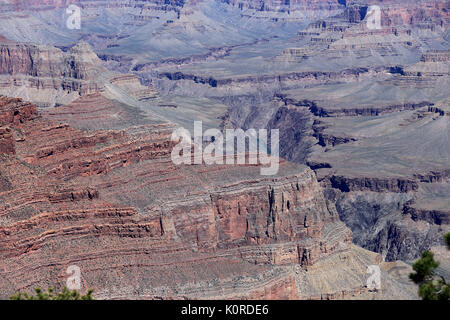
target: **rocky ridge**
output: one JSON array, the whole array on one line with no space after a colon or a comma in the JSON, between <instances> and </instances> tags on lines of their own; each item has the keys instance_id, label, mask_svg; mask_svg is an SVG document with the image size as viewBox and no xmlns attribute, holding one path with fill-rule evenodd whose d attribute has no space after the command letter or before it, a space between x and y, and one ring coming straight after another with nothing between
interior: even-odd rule
<instances>
[{"instance_id":1,"label":"rocky ridge","mask_svg":"<svg viewBox=\"0 0 450 320\"><path fill-rule=\"evenodd\" d=\"M314 169L330 200L349 204L338 208L341 217L355 232L355 243L381 253L386 260L415 259L422 251L442 242L442 233L448 232L447 209L441 205L449 197L438 191L440 201L431 201L428 209L422 208L434 193L424 196L432 188L442 188L448 181L448 96L449 78L448 49L448 4L444 1L403 2L395 1L372 2L360 1L346 1L345 7L340 14L315 21L283 45L271 39L265 50L256 45L248 46L248 51L257 52L262 57L246 56L243 49L233 49L219 61L197 62L175 68L156 65L157 87L164 93L188 94L190 92L216 98L230 107L224 118L224 126L248 128L279 128L281 140L280 151L286 159L306 164ZM382 12L382 30L369 30L365 22L368 7L373 4L380 5ZM360 209L376 217L364 228L357 227ZM386 198L371 199L370 192L390 195ZM412 201L398 200L399 193ZM370 239L375 232L377 239Z\"/></svg>"},{"instance_id":2,"label":"rocky ridge","mask_svg":"<svg viewBox=\"0 0 450 320\"><path fill-rule=\"evenodd\" d=\"M445 1L402 2L392 1L375 2L382 7L382 30L368 30L365 23L368 1L299 1L290 5L272 1L200 2L191 6L175 2L141 1L129 5L122 1L108 3L111 11L127 8L129 13L120 24L104 11L102 2L79 1L86 15L82 32L57 34L43 19L33 20L33 10L13 18L6 6L3 13L21 23L41 23L49 36L43 42L41 30L26 35L37 42L57 43L68 68L54 69L45 59L26 77L46 83L37 73L45 74L49 70L56 75L48 87L57 91L65 76L76 83L72 96L43 103L36 90L24 97L42 105L65 105L44 110L40 116L0 128L0 143L5 167L18 167L15 177L3 169L0 179L0 189L6 202L3 220L5 245L18 250L4 253L7 263L0 282L4 294L22 288L49 284L70 263L81 263L86 285L96 286L100 298L358 298L414 298L415 290L408 286L406 264L386 261L415 259L420 252L440 243L442 233L448 230L447 182L448 178L447 129L448 45L447 41L448 5ZM180 125L199 117L213 127L222 119L222 127L281 129L281 153L286 159L310 166L316 172L283 161L281 175L267 181L256 174L257 167L174 167L168 158L172 144L168 138L175 122ZM102 69L102 78L96 75L101 62L89 53L70 52L74 38L87 40L106 62L105 66L126 73L136 73L144 84L153 84L160 93L142 85L136 77ZM367 264L381 264L387 291L372 293L363 288ZM4 64L4 74L15 79L3 85L8 88L31 69L27 58ZM47 6L32 3L44 17L61 12L64 4L56 1ZM120 36L106 34L93 17L100 13L117 24L109 26ZM313 21L309 26L296 24L303 9ZM350 232L339 220L353 230L353 242L380 254L370 253L351 244ZM30 197L15 181L39 191ZM22 39L16 28L7 31L11 39ZM23 243L13 235L22 228ZM40 182L23 179L29 175L39 177ZM218 12L235 22L224 23ZM222 6L234 6L232 16ZM86 81L98 87L86 91ZM19 194L13 203L8 203L12 193ZM176 50L167 45L167 39L176 44ZM18 96L18 90L3 93ZM68 247L73 248L73 255L67 256ZM51 256L49 266L41 263ZM268 36L256 40L253 34ZM213 42L206 34L216 34ZM404 270L400 278L394 270Z\"/></svg>"},{"instance_id":3,"label":"rocky ridge","mask_svg":"<svg viewBox=\"0 0 450 320\"><path fill-rule=\"evenodd\" d=\"M171 124L163 122L129 128L84 132L42 117L35 106L18 100L1 97L2 131L6 129L15 150L12 154L8 148L2 148L0 172L2 180L0 216L0 254L4 263L0 275L1 293L4 297L17 291L61 281L68 265L79 265L82 271L84 288L94 287L99 298L213 298L298 298L327 297L341 297L342 292L364 292L365 263L376 260L376 256L370 256L350 246L351 233L340 221L332 204L326 201L312 171L303 166L282 162L279 176L261 178L258 167L246 166L174 166L169 157L173 144L170 140ZM332 284L329 279L319 286L313 283L300 287L298 282L309 279L309 269L321 260L332 259L335 254L352 256L362 283ZM333 290L322 287L326 282ZM71 106L77 110L83 104ZM85 121L80 117L78 125Z\"/></svg>"},{"instance_id":4,"label":"rocky ridge","mask_svg":"<svg viewBox=\"0 0 450 320\"><path fill-rule=\"evenodd\" d=\"M9 41L2 41L0 45L0 93L13 97L19 97L30 100L42 107L46 107L67 104L81 96L102 92L105 88L105 84L112 84L139 100L154 99L158 94L150 87L141 85L135 75L126 75L110 72L103 66L102 62L87 43L81 42L71 48L66 52L54 47L23 43L16 43Z\"/></svg>"}]
</instances>

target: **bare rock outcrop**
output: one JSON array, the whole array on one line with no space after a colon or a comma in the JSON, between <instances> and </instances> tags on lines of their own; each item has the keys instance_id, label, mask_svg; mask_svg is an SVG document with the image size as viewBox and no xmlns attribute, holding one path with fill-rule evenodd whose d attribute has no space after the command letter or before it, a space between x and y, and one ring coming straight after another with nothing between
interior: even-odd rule
<instances>
[{"instance_id":1,"label":"bare rock outcrop","mask_svg":"<svg viewBox=\"0 0 450 320\"><path fill-rule=\"evenodd\" d=\"M362 255L350 247L351 233L340 221L333 205L326 201L313 172L303 166L282 162L279 174L269 178L259 176L259 166L175 166L170 160L170 152L174 142L170 142L171 125L166 123L102 131L83 131L36 116L19 121L9 121L10 131L6 134L14 137L15 156L3 155L0 161L0 253L3 263L0 292L3 297L20 290L62 282L66 267L74 263L82 268L83 288L94 287L99 298L202 298L311 298L319 292L321 297L336 298L341 296L334 291L345 292L364 291L365 261L356 259L352 263L358 270L357 277L360 281L331 285L332 279L324 279L331 287L303 287L300 283L309 277L308 270L321 260L339 253L357 257ZM22 104L25 109L31 105L2 97L1 111L7 106Z\"/></svg>"}]
</instances>

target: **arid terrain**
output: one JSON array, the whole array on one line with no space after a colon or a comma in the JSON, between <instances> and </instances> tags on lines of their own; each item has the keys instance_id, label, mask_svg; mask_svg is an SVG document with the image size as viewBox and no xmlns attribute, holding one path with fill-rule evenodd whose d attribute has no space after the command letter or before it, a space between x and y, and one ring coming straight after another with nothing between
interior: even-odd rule
<instances>
[{"instance_id":1,"label":"arid terrain","mask_svg":"<svg viewBox=\"0 0 450 320\"><path fill-rule=\"evenodd\" d=\"M450 1L440 0L299 0L287 1L265 0L110 0L0 0L0 299L37 287L64 287L69 265L81 268L81 292L93 287L97 299L417 299L417 288L408 278L413 261L425 250L432 250L440 262L439 275L450 278L450 256L443 248L443 235L450 230ZM202 121L204 129L279 129L279 171L274 175L261 175L262 164L174 164L170 154L177 143L171 134L180 127L193 131L194 121ZM373 265L381 267L381 290L367 288L367 267ZM71 13L65 10L74 4L81 12L79 29L70 26ZM379 25L374 28L370 21L373 5L380 9Z\"/></svg>"}]
</instances>

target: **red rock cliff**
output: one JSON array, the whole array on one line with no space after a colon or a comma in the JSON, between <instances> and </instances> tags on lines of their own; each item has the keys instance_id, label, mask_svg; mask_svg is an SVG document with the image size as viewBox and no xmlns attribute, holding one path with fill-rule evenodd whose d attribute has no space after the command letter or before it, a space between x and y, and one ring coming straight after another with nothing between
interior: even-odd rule
<instances>
[{"instance_id":1,"label":"red rock cliff","mask_svg":"<svg viewBox=\"0 0 450 320\"><path fill-rule=\"evenodd\" d=\"M300 298L298 276L292 270L297 267L305 271L317 261L341 251L351 242L351 232L340 223L333 207L327 204L313 172L305 167L283 162L278 175L271 177L260 176L258 166L175 166L169 158L173 144L169 139L172 129L171 124L163 123L120 130L83 131L36 116L36 107L16 99L4 98L0 99L0 119L10 127L2 131L0 145L4 151L0 157L0 293L3 298L19 290L64 283L66 268L74 263L82 269L83 288L94 287L99 298L125 297L156 298L211 297L270 298Z\"/></svg>"}]
</instances>

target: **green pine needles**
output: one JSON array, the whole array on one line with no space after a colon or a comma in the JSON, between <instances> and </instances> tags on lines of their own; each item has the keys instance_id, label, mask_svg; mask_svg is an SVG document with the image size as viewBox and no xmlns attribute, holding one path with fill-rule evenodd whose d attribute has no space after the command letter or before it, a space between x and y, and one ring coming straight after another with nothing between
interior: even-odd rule
<instances>
[{"instance_id":1,"label":"green pine needles","mask_svg":"<svg viewBox=\"0 0 450 320\"><path fill-rule=\"evenodd\" d=\"M93 289L89 289L85 295L81 295L77 290L70 290L65 286L61 292L55 293L51 286L47 291L44 291L40 288L35 288L35 295L31 294L19 292L16 294L10 297L10 300L94 300L93 295Z\"/></svg>"},{"instance_id":2,"label":"green pine needles","mask_svg":"<svg viewBox=\"0 0 450 320\"><path fill-rule=\"evenodd\" d=\"M419 287L418 293L421 299L426 300L450 300L450 284L446 283L445 277L438 277L435 273L435 269L439 266L439 262L434 259L434 254L430 251L425 251L421 253L421 258L413 264L413 269L415 272L409 275L410 279L420 286ZM447 233L444 237L447 247L450 251L450 233Z\"/></svg>"}]
</instances>

